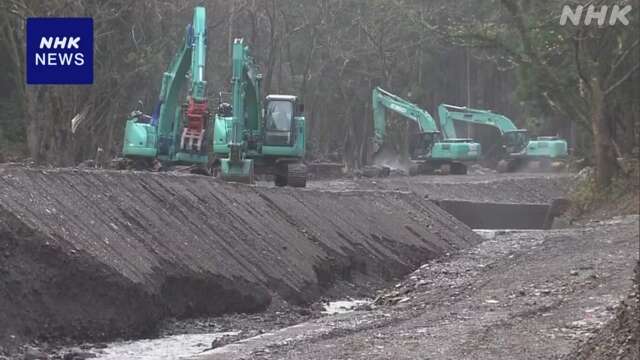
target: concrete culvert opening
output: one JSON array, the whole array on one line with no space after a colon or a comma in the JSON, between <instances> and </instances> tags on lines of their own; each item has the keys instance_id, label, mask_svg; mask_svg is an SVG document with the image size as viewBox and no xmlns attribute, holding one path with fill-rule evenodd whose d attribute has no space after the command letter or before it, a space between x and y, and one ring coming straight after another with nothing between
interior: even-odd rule
<instances>
[{"instance_id":1,"label":"concrete culvert opening","mask_svg":"<svg viewBox=\"0 0 640 360\"><path fill-rule=\"evenodd\" d=\"M455 200L440 200L434 201L435 203L468 226L474 229L550 229L553 224L554 218L560 216L567 210L569 203L567 199L556 199L548 203L510 203L478 202Z\"/></svg>"}]
</instances>

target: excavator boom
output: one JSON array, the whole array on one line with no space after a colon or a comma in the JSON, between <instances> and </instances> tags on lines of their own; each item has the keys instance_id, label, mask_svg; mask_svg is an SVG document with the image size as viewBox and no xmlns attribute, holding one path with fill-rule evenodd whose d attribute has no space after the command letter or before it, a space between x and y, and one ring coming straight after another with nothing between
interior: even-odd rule
<instances>
[{"instance_id":1,"label":"excavator boom","mask_svg":"<svg viewBox=\"0 0 640 360\"><path fill-rule=\"evenodd\" d=\"M372 98L374 122L374 134L377 142L381 143L385 136L386 128L386 115L385 110L389 110L399 114L404 117L417 123L421 133L428 133L437 134L439 133L434 120L429 113L415 105L393 94L386 91L379 87L375 87L372 93Z\"/></svg>"},{"instance_id":2,"label":"excavator boom","mask_svg":"<svg viewBox=\"0 0 640 360\"><path fill-rule=\"evenodd\" d=\"M454 138L456 137L456 133L453 120L455 120L476 123L495 127L503 134L512 131L518 130L517 128L510 119L502 115L485 110L480 110L463 107L459 107L445 104L441 104L438 108L438 114L442 130L446 137Z\"/></svg>"},{"instance_id":3,"label":"excavator boom","mask_svg":"<svg viewBox=\"0 0 640 360\"><path fill-rule=\"evenodd\" d=\"M260 82L262 75L258 73L257 67L249 53L249 49L244 43L242 39L235 39L232 48L232 101L233 111L231 119L231 132L228 141L228 158L221 159L221 173L223 180L250 183L254 182L254 167L253 160L245 156L248 149L248 145L245 139L252 134L250 130L248 135L246 128L251 129L250 124L256 124L256 130L259 131L258 127L261 122L261 113L259 104L260 94Z\"/></svg>"}]
</instances>

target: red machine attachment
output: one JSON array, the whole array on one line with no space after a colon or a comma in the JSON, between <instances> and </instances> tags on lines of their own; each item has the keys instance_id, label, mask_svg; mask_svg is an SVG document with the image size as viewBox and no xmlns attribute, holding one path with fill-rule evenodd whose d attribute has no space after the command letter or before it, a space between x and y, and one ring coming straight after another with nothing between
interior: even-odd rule
<instances>
[{"instance_id":1,"label":"red machine attachment","mask_svg":"<svg viewBox=\"0 0 640 360\"><path fill-rule=\"evenodd\" d=\"M189 151L194 151L201 152L206 126L206 120L209 114L207 101L197 102L192 98L190 96L186 109L187 125L183 130L181 140L180 148Z\"/></svg>"}]
</instances>

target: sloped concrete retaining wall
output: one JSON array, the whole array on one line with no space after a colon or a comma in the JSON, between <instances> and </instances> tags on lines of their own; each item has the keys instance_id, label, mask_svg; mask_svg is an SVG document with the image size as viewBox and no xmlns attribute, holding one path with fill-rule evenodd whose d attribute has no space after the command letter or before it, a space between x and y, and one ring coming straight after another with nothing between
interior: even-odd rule
<instances>
[{"instance_id":1,"label":"sloped concrete retaining wall","mask_svg":"<svg viewBox=\"0 0 640 360\"><path fill-rule=\"evenodd\" d=\"M469 228L434 204L412 194L395 192L336 192L267 188L222 183L204 176L149 173L65 170L40 170L6 167L0 169L0 342L10 336L52 338L67 337L96 339L120 336L139 336L153 331L159 320L168 317L187 317L262 310L277 296L291 303L302 304L312 301L337 281L358 281L365 278L390 279L403 275L427 260L453 250L471 246L481 241Z\"/></svg>"}]
</instances>

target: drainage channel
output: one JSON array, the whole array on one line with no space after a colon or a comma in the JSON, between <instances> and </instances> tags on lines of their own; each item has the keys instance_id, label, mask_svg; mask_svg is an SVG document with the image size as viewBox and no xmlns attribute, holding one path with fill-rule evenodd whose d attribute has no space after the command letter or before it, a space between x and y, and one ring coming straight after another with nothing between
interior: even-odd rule
<instances>
[{"instance_id":1,"label":"drainage channel","mask_svg":"<svg viewBox=\"0 0 640 360\"><path fill-rule=\"evenodd\" d=\"M456 200L435 200L434 202L443 209L473 229L550 229L553 224L554 218L563 214L568 207L569 203L567 199L557 199L547 204L533 203L508 203L476 202Z\"/></svg>"},{"instance_id":2,"label":"drainage channel","mask_svg":"<svg viewBox=\"0 0 640 360\"><path fill-rule=\"evenodd\" d=\"M568 202L562 198L547 204L515 203L487 203L453 200L439 200L434 202L439 206L464 223L485 239L492 239L499 233L513 230L532 229L547 229L551 228L554 218L561 215L567 208ZM104 349L91 349L98 359L111 360L127 358L144 360L159 359L179 359L197 355L207 350L211 345L211 341L229 335L235 335L239 333L211 333L207 334L192 334L178 335L155 339L111 343ZM365 299L358 300L346 299L342 301L337 301L323 304L324 310L321 312L325 315L335 315L353 311L362 306L370 305L371 300Z\"/></svg>"},{"instance_id":3,"label":"drainage channel","mask_svg":"<svg viewBox=\"0 0 640 360\"><path fill-rule=\"evenodd\" d=\"M109 360L135 359L138 360L173 360L195 355L211 348L212 341L227 336L233 336L239 334L239 332L221 332L217 333L193 334L177 335L153 339L126 341L110 343L104 348L99 349L95 348L89 350L89 353L94 354L96 359Z\"/></svg>"},{"instance_id":4,"label":"drainage channel","mask_svg":"<svg viewBox=\"0 0 640 360\"><path fill-rule=\"evenodd\" d=\"M139 360L170 360L190 358L211 349L213 342L224 337L240 335L242 331L221 332L196 334L185 334L168 336L152 339L137 340L112 342L96 348L89 348L86 353L97 359L108 360L134 359ZM347 299L322 303L322 314L326 316L349 313L358 310L371 304L372 299L355 299L349 298Z\"/></svg>"}]
</instances>

